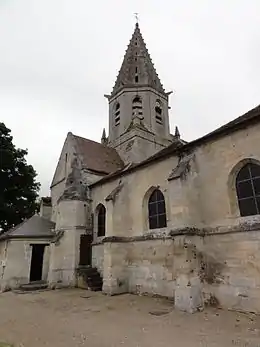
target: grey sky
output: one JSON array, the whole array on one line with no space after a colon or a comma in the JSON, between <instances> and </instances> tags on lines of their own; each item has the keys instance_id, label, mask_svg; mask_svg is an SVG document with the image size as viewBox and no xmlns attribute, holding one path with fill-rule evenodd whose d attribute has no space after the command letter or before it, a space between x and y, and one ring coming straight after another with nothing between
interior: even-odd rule
<instances>
[{"instance_id":1,"label":"grey sky","mask_svg":"<svg viewBox=\"0 0 260 347\"><path fill-rule=\"evenodd\" d=\"M0 0L0 119L11 129L16 146L29 149L28 162L35 167L42 185L42 194L49 194L48 188L64 141L68 131L84 137L99 141L103 127L108 125L108 111L107 102L103 95L111 92L127 46L134 29L134 12L139 12L140 28L160 78L166 90L174 90L171 101L170 120L172 131L177 123L183 139L192 140L237 117L260 103L260 27L259 22L260 0L95 0Z\"/></svg>"}]
</instances>

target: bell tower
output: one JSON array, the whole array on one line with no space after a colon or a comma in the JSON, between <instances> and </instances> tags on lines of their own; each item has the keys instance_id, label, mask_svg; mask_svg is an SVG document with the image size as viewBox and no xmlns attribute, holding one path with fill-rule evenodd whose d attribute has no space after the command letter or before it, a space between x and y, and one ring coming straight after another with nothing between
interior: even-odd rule
<instances>
[{"instance_id":1,"label":"bell tower","mask_svg":"<svg viewBox=\"0 0 260 347\"><path fill-rule=\"evenodd\" d=\"M108 145L116 149L123 160L127 163L131 162L136 163L141 162L167 146L173 141L173 137L170 133L169 125L168 104L168 99L171 92L166 93L157 74L140 31L139 24L136 23L134 32L128 46L117 78L111 94L104 96L108 99L109 105L109 124Z\"/></svg>"}]
</instances>

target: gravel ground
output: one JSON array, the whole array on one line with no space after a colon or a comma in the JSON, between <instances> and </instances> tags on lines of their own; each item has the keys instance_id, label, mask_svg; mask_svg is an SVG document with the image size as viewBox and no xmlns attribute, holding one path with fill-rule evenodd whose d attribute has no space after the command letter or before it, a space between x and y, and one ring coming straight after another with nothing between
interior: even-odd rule
<instances>
[{"instance_id":1,"label":"gravel ground","mask_svg":"<svg viewBox=\"0 0 260 347\"><path fill-rule=\"evenodd\" d=\"M86 346L91 347L115 347L119 346L132 347L163 347L174 346L178 347L215 346L235 346L260 347L260 317L252 314L246 314L214 309L210 309L192 315L174 310L172 302L162 299L135 296L129 294L111 297L105 296L99 293L76 289L48 291L20 294L10 292L0 294L0 342L22 347L41 347L45 346L60 347Z\"/></svg>"}]
</instances>

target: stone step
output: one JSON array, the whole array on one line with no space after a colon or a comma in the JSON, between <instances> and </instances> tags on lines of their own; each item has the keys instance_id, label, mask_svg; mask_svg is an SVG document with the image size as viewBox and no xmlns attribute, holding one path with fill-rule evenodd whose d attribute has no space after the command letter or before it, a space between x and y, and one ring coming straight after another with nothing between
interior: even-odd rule
<instances>
[{"instance_id":1,"label":"stone step","mask_svg":"<svg viewBox=\"0 0 260 347\"><path fill-rule=\"evenodd\" d=\"M95 291L102 291L103 281L102 277L101 277L99 272L98 272L97 268L93 268L88 266L86 267L80 267L80 272L85 279L86 283L90 290Z\"/></svg>"},{"instance_id":2,"label":"stone step","mask_svg":"<svg viewBox=\"0 0 260 347\"><path fill-rule=\"evenodd\" d=\"M103 286L103 282L102 281L96 282L91 281L87 281L88 286L91 287L98 287L96 286L101 287Z\"/></svg>"},{"instance_id":3,"label":"stone step","mask_svg":"<svg viewBox=\"0 0 260 347\"><path fill-rule=\"evenodd\" d=\"M102 278L100 277L93 277L87 276L89 277L85 277L87 281L98 282L102 282Z\"/></svg>"},{"instance_id":4,"label":"stone step","mask_svg":"<svg viewBox=\"0 0 260 347\"><path fill-rule=\"evenodd\" d=\"M91 266L80 266L80 271L83 273L90 274L94 273L98 273L97 269L95 268L89 267Z\"/></svg>"},{"instance_id":5,"label":"stone step","mask_svg":"<svg viewBox=\"0 0 260 347\"><path fill-rule=\"evenodd\" d=\"M90 290L93 291L102 291L102 286L94 286L90 287Z\"/></svg>"},{"instance_id":6,"label":"stone step","mask_svg":"<svg viewBox=\"0 0 260 347\"><path fill-rule=\"evenodd\" d=\"M48 288L48 284L46 282L42 281L37 281L33 282L30 282L26 284L20 285L19 289L23 291L27 291L42 290Z\"/></svg>"}]
</instances>

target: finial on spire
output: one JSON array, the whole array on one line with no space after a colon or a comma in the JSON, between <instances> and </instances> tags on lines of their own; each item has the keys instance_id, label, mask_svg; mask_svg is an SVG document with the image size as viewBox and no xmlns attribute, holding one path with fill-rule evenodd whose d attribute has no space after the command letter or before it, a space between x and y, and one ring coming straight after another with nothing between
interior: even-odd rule
<instances>
[{"instance_id":1,"label":"finial on spire","mask_svg":"<svg viewBox=\"0 0 260 347\"><path fill-rule=\"evenodd\" d=\"M180 133L178 128L176 125L175 130L175 135L174 136L179 139L180 137Z\"/></svg>"},{"instance_id":2,"label":"finial on spire","mask_svg":"<svg viewBox=\"0 0 260 347\"><path fill-rule=\"evenodd\" d=\"M140 25L139 24L139 15L136 11L136 13L134 13L136 21L136 26Z\"/></svg>"}]
</instances>

